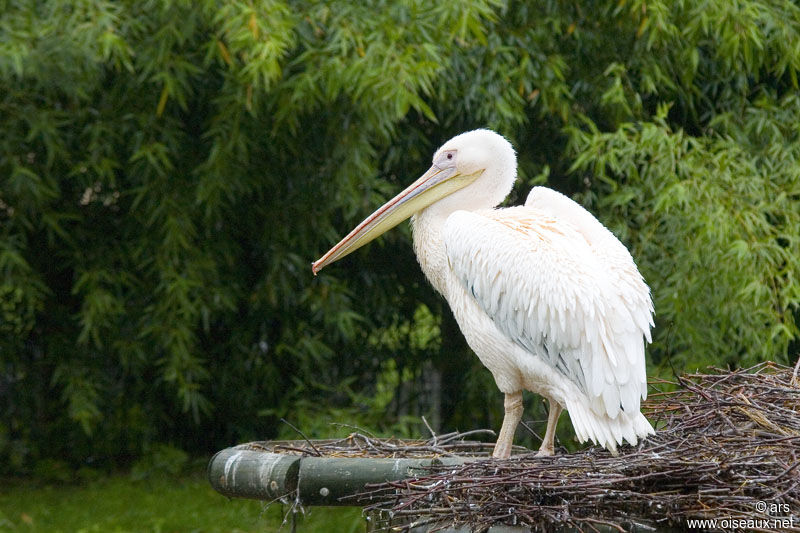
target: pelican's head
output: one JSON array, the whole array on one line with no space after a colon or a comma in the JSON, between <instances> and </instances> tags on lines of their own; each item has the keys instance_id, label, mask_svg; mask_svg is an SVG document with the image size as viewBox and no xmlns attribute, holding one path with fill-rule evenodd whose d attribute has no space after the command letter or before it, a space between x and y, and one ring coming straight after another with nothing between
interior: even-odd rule
<instances>
[{"instance_id":1,"label":"pelican's head","mask_svg":"<svg viewBox=\"0 0 800 533\"><path fill-rule=\"evenodd\" d=\"M450 212L460 209L471 210L496 206L505 198L512 188L516 175L516 157L512 146L504 137L490 130L480 129L461 134L451 139L436 151L431 168L403 191L375 211L317 261L312 264L312 271L316 274L324 267L354 251L418 212L432 205Z\"/></svg>"}]
</instances>

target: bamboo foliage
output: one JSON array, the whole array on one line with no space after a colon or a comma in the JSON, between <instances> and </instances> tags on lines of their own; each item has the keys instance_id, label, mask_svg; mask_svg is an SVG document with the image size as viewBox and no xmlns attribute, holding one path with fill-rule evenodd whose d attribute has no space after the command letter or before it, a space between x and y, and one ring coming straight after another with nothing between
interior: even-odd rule
<instances>
[{"instance_id":1,"label":"bamboo foliage","mask_svg":"<svg viewBox=\"0 0 800 533\"><path fill-rule=\"evenodd\" d=\"M457 132L492 126L511 139L518 151L521 180L512 200L519 203L533 183L545 182L582 200L629 245L655 293L657 319L651 373L674 366L791 360L797 353L800 168L798 162L800 11L790 0L691 3L677 0L533 3L490 0L315 1L0 1L0 413L0 455L10 470L24 469L45 457L116 462L137 455L158 441L201 450L288 432L280 417L312 421L322 434L331 419L406 432L405 416L438 404L447 428L490 426L502 407L488 376L464 345L449 313L419 273L403 227L314 279L307 265L351 226L425 169L436 146ZM437 375L439 401L422 388L423 374Z\"/></svg>"}]
</instances>

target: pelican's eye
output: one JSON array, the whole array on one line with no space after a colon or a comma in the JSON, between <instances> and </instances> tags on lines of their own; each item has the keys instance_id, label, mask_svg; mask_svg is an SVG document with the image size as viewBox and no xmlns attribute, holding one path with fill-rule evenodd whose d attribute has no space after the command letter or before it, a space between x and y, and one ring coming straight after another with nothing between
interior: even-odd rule
<instances>
[{"instance_id":1,"label":"pelican's eye","mask_svg":"<svg viewBox=\"0 0 800 533\"><path fill-rule=\"evenodd\" d=\"M457 155L457 150L448 150L439 154L439 155L434 162L435 165L440 168L447 168L454 167L456 163Z\"/></svg>"}]
</instances>

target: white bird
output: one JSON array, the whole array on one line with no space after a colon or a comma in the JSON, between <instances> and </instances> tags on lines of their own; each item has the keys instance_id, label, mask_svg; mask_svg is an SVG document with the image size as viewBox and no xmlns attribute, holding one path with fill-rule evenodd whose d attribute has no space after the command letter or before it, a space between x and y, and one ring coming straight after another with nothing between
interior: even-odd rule
<instances>
[{"instance_id":1,"label":"white bird","mask_svg":"<svg viewBox=\"0 0 800 533\"><path fill-rule=\"evenodd\" d=\"M446 298L470 347L491 372L504 396L505 417L492 455L497 458L510 457L514 434L522 415L522 390L528 390L549 399L548 424L539 455L553 455L556 424L563 408L567 409L578 439L583 442L589 439L616 454L624 439L633 444L654 431L640 411L640 399L646 399L645 341L650 342L653 308L649 289L625 246L588 211L564 195L543 187L533 188L524 206L496 208L511 190L516 178L516 155L508 140L493 131L478 129L451 138L434 154L432 167L414 183L383 205L311 266L314 274L412 216L413 244L420 266L435 289Z\"/></svg>"}]
</instances>

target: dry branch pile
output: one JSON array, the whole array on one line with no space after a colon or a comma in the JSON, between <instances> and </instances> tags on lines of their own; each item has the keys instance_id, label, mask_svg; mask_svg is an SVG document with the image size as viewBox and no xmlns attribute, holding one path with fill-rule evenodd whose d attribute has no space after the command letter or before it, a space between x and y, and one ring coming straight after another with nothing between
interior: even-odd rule
<instances>
[{"instance_id":1,"label":"dry branch pile","mask_svg":"<svg viewBox=\"0 0 800 533\"><path fill-rule=\"evenodd\" d=\"M406 516L417 525L426 523L443 526L465 524L477 532L497 523L522 525L545 532L564 525L591 532L601 525L622 531L638 526L687 528L689 519L718 519L718 528L731 530L786 531L790 525L800 531L800 383L790 368L773 364L762 364L747 370L688 375L679 380L677 391L653 393L643 408L658 432L637 447L625 447L617 458L596 446L577 453L538 458L531 454L514 456L508 461L481 460L431 472L428 476L375 486L369 495L375 502L366 509L390 514L394 523Z\"/></svg>"},{"instance_id":2,"label":"dry branch pile","mask_svg":"<svg viewBox=\"0 0 800 533\"><path fill-rule=\"evenodd\" d=\"M445 456L470 457L484 457L490 454L494 444L464 440L468 438L483 434L494 438L495 434L492 430L481 429L465 432L454 432L435 436L427 440L404 440L393 438L378 438L357 431L342 439L317 440L271 441L247 443L250 449L257 449L277 453L321 457L402 458L427 458ZM528 451L522 447L515 447L515 449Z\"/></svg>"}]
</instances>

